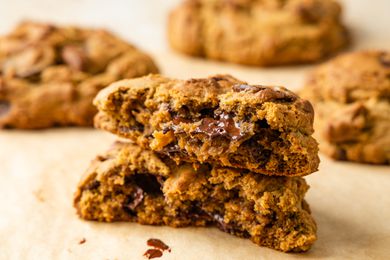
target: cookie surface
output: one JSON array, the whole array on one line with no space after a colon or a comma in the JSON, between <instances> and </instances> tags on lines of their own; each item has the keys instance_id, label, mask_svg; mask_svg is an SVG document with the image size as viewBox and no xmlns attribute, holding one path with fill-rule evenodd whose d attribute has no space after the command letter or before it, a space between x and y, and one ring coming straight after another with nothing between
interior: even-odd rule
<instances>
[{"instance_id":1,"label":"cookie surface","mask_svg":"<svg viewBox=\"0 0 390 260\"><path fill-rule=\"evenodd\" d=\"M361 51L340 56L320 66L312 72L301 94L312 102L316 112L315 127L321 150L328 155L336 159L378 164L390 164L390 53L382 51Z\"/></svg>"},{"instance_id":2,"label":"cookie surface","mask_svg":"<svg viewBox=\"0 0 390 260\"><path fill-rule=\"evenodd\" d=\"M48 24L29 22L25 22L18 25L10 34L0 37L0 128L41 128L72 125L85 126L91 126L96 109L92 106L92 100L98 91L112 82L124 78L131 78L157 72L157 68L151 58L134 47L105 30L70 27L60 27Z\"/></svg>"},{"instance_id":3,"label":"cookie surface","mask_svg":"<svg viewBox=\"0 0 390 260\"><path fill-rule=\"evenodd\" d=\"M169 159L156 154L129 143L116 143L108 152L98 157L93 161L80 182L78 189L75 195L74 204L80 217L85 219L111 222L116 221L129 221L152 225L167 225L175 227L192 226L216 226L223 231L231 234L250 239L256 244L287 252L292 251L296 252L308 250L316 239L316 225L310 213L309 207L304 200L304 196L309 187L302 177L271 177L245 171L203 165L195 170L191 164L186 163L177 165Z\"/></svg>"},{"instance_id":4,"label":"cookie surface","mask_svg":"<svg viewBox=\"0 0 390 260\"><path fill-rule=\"evenodd\" d=\"M341 6L334 0L289 0L285 1L275 0L187 0L171 12L168 23L168 37L171 46L178 51L189 55L249 65L266 66L304 63L317 61L345 47L349 41L348 33L341 21Z\"/></svg>"},{"instance_id":5,"label":"cookie surface","mask_svg":"<svg viewBox=\"0 0 390 260\"><path fill-rule=\"evenodd\" d=\"M195 163L208 163L240 168L269 175L305 175L316 171L319 164L317 142L312 138L313 110L311 104L283 87L271 87L256 85L249 85L228 75L218 75L200 79L178 80L156 75L150 75L138 79L118 81L100 92L94 102L99 111L95 119L95 125L99 128L130 139L146 149L151 149L161 154L165 154L178 163L184 161Z\"/></svg>"}]
</instances>

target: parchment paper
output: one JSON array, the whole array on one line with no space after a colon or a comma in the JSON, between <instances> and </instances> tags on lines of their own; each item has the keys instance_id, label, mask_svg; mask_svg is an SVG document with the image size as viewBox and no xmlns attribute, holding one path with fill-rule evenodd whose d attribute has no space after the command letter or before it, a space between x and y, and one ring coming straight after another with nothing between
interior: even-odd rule
<instances>
[{"instance_id":1,"label":"parchment paper","mask_svg":"<svg viewBox=\"0 0 390 260\"><path fill-rule=\"evenodd\" d=\"M143 226L131 223L98 223L79 220L72 206L72 197L79 179L91 160L100 152L104 152L115 139L112 135L93 129L67 128L41 131L25 131L9 130L0 132L0 259L143 259L142 255L147 250L146 239L159 238L172 248L171 253L165 252L161 259L288 259L292 258L319 259L385 259L390 257L390 167L366 165L333 161L322 156L320 171L305 178L312 187L306 196L318 225L318 240L310 252L303 254L287 254L256 246L250 241L231 236L213 228L175 228ZM1 33L9 30L16 21L26 17L33 17L51 21L107 25L139 45L143 44L148 51L153 53L164 74L181 78L204 76L216 73L229 73L250 83L282 85L298 90L310 66L265 69L245 67L184 57L168 50L163 36L165 13L176 1L151 0L146 1L86 1L47 1L43 0L25 1L0 1ZM345 1L347 21L355 35L355 48L380 47L385 48L390 46L390 36L386 28L390 28L390 1L351 1ZM133 25L144 26L144 30L126 31ZM123 10L120 14L113 13L107 14L103 10ZM132 8L136 10L138 21L130 15ZM146 8L149 3L154 9ZM108 15L99 17L100 12ZM86 243L79 244L84 238ZM160 4L161 10L155 7Z\"/></svg>"}]
</instances>

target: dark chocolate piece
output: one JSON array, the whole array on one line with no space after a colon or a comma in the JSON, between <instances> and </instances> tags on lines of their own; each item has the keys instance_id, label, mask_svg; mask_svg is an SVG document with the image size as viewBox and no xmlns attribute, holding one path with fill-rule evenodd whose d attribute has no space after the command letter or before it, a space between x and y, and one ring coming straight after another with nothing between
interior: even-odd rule
<instances>
[{"instance_id":1,"label":"dark chocolate piece","mask_svg":"<svg viewBox=\"0 0 390 260\"><path fill-rule=\"evenodd\" d=\"M125 205L125 207L133 211L143 200L144 198L144 194L142 189L137 186L136 185L136 190L133 194L131 200L128 204Z\"/></svg>"}]
</instances>

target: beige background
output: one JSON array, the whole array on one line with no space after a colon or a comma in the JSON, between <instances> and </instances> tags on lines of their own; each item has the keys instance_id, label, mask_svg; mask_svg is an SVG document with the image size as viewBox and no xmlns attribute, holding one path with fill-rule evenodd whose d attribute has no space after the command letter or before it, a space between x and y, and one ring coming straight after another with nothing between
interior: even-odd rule
<instances>
[{"instance_id":1,"label":"beige background","mask_svg":"<svg viewBox=\"0 0 390 260\"><path fill-rule=\"evenodd\" d=\"M152 227L128 223L107 224L81 221L77 218L71 204L72 195L79 178L91 159L99 152L104 151L115 138L98 130L70 128L41 131L0 131L0 259L143 259L142 254L147 249L146 240L152 237L160 238L173 248L171 253L165 253L161 259L315 259L385 259L390 257L390 167L365 165L333 161L323 157L319 172L305 178L311 186L307 198L319 226L318 241L307 254L286 254L259 247L246 240L233 237L212 228L208 229ZM266 69L245 67L184 57L169 50L165 37L165 19L168 11L178 0L132 0L124 1L69 0L65 1L41 0L0 0L0 34L7 32L21 19L33 18L38 20L106 27L153 54L165 74L181 78L204 76L215 73L230 73L241 79L254 83L284 85L292 89L298 89L311 66L289 67ZM390 0L350 0L344 1L346 12L346 21L353 31L355 38L355 49L372 48L388 48L390 44ZM87 240L83 245L78 244L83 237Z\"/></svg>"}]
</instances>

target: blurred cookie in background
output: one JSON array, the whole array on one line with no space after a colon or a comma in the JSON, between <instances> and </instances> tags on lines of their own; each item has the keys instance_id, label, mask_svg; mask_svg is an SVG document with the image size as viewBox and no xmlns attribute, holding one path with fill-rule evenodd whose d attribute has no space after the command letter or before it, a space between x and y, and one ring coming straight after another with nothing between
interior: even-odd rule
<instances>
[{"instance_id":1,"label":"blurred cookie in background","mask_svg":"<svg viewBox=\"0 0 390 260\"><path fill-rule=\"evenodd\" d=\"M187 0L171 12L168 23L168 38L173 49L191 56L196 56L242 64L260 66L268 66L314 62L322 59L340 50L348 45L349 35L341 20L342 9L338 2L331 0L232 0Z\"/></svg>"},{"instance_id":2,"label":"blurred cookie in background","mask_svg":"<svg viewBox=\"0 0 390 260\"><path fill-rule=\"evenodd\" d=\"M377 164L390 164L390 53L385 51L361 51L339 56L315 69L310 76L300 96L310 100L315 108L315 134L320 143L320 150L335 159Z\"/></svg>"},{"instance_id":3,"label":"blurred cookie in background","mask_svg":"<svg viewBox=\"0 0 390 260\"><path fill-rule=\"evenodd\" d=\"M7 35L0 37L0 128L15 128L34 129L58 126L92 126L93 118L97 111L92 104L92 100L100 89L119 79L136 77L158 72L157 67L151 57L106 30L81 28L69 26L62 27L49 24L28 21L20 24L11 32Z\"/></svg>"}]
</instances>

